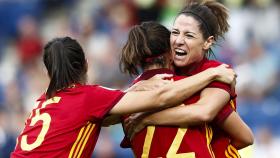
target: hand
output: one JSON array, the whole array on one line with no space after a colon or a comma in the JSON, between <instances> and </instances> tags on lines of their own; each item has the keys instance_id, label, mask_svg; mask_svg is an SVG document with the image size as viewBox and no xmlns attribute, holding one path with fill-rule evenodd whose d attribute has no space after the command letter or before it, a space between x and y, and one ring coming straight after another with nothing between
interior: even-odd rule
<instances>
[{"instance_id":1,"label":"hand","mask_svg":"<svg viewBox=\"0 0 280 158\"><path fill-rule=\"evenodd\" d=\"M226 64L223 64L215 68L213 68L214 72L215 70L217 74L218 75L216 79L217 80L221 82L223 82L229 84L234 87L236 83L236 79L237 75L232 68L228 67L230 66Z\"/></svg>"},{"instance_id":2,"label":"hand","mask_svg":"<svg viewBox=\"0 0 280 158\"><path fill-rule=\"evenodd\" d=\"M131 91L142 91L153 90L158 88L164 85L173 82L170 80L166 80L166 79L171 77L174 75L168 74L158 74L156 75L151 78L147 80L143 80L138 82L132 86L128 89L127 88L126 92Z\"/></svg>"},{"instance_id":3,"label":"hand","mask_svg":"<svg viewBox=\"0 0 280 158\"><path fill-rule=\"evenodd\" d=\"M146 127L147 125L142 121L139 122L132 125L134 126L131 126L128 130L127 137L131 140L134 138L135 134L136 134Z\"/></svg>"},{"instance_id":4,"label":"hand","mask_svg":"<svg viewBox=\"0 0 280 158\"><path fill-rule=\"evenodd\" d=\"M139 132L144 128L146 127L145 123L143 121L144 117L148 114L146 113L136 113L138 114L134 114L127 118L124 122L124 124L126 132L127 137L131 140L135 135L135 134Z\"/></svg>"}]
</instances>

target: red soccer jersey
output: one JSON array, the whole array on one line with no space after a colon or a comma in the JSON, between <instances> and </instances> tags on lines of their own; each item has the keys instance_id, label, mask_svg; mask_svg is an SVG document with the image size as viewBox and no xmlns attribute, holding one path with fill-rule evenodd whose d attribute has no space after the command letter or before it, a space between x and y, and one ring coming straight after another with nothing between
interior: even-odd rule
<instances>
[{"instance_id":1,"label":"red soccer jersey","mask_svg":"<svg viewBox=\"0 0 280 158\"><path fill-rule=\"evenodd\" d=\"M105 116L124 94L123 92L116 90L111 90L95 85L76 85L72 88L67 88L61 91L57 92L56 96L47 100L45 94L40 97L37 101L36 106L32 111L28 119L26 120L24 129L17 139L17 144L14 151L10 154L12 158L25 158L29 157L36 158L47 158L51 157L70 158L76 158L81 157L86 158L90 158L96 143L100 130L102 120Z\"/></svg>"},{"instance_id":2,"label":"red soccer jersey","mask_svg":"<svg viewBox=\"0 0 280 158\"><path fill-rule=\"evenodd\" d=\"M240 157L240 156L237 150L231 145L230 144L230 139L228 135L222 130L218 127L218 124L225 120L231 113L234 110L236 110L236 96L235 92L231 92L230 86L226 84L219 82L213 82L206 87L209 87L220 88L225 90L227 91L231 94L231 98L230 102L226 105L224 107L218 114L218 116L217 116L212 124L213 134L213 138L211 142L211 145L215 155L218 158ZM187 76L188 75L193 75L212 67L216 67L222 64L220 62L213 60L204 59L199 66L191 72L188 72Z\"/></svg>"},{"instance_id":3,"label":"red soccer jersey","mask_svg":"<svg viewBox=\"0 0 280 158\"><path fill-rule=\"evenodd\" d=\"M202 125L200 126L195 126L186 128L182 128L167 126L149 126L138 133L135 136L131 142L131 147L134 153L137 158L155 158L159 157L166 158L180 157L197 158L210 158L215 157L211 151L210 147L210 143L212 135L212 130L206 125ZM156 74L163 73L174 73L167 69L158 69L154 70L151 70L144 73L139 77L137 78L135 82L142 80L148 79ZM186 104L196 103L199 99L200 94L199 92L184 102ZM181 79L185 77L182 77L177 76L172 79L177 80Z\"/></svg>"}]
</instances>

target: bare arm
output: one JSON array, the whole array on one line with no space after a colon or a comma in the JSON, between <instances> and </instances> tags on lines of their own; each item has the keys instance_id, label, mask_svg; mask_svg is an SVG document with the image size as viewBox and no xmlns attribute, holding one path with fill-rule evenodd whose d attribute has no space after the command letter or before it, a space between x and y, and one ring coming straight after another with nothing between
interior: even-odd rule
<instances>
[{"instance_id":1,"label":"bare arm","mask_svg":"<svg viewBox=\"0 0 280 158\"><path fill-rule=\"evenodd\" d=\"M221 89L215 88L206 88L201 92L201 96L199 101L195 103L191 104L187 106L179 106L171 108L166 109L148 116L143 120L144 124L149 125L171 125L178 126L195 125L200 124L204 122L209 122L213 120L216 115L221 109L229 100L229 94L225 91ZM220 98L218 99L212 99L214 98Z\"/></svg>"},{"instance_id":2,"label":"bare arm","mask_svg":"<svg viewBox=\"0 0 280 158\"><path fill-rule=\"evenodd\" d=\"M166 109L149 115L143 119L142 118L131 121L126 121L127 133L128 137L130 138L134 136L134 134L138 132L148 125L164 125L179 126L183 127L191 125L195 125L203 123L212 121L217 114L228 101L229 101L230 97L229 93L221 89L217 88L205 88L201 93L199 101L193 104L187 105L188 106L183 105ZM220 98L218 99L212 99L214 98Z\"/></svg>"},{"instance_id":3,"label":"bare arm","mask_svg":"<svg viewBox=\"0 0 280 158\"><path fill-rule=\"evenodd\" d=\"M183 105L163 110L155 113L146 117L138 122L132 122L133 125L131 127L128 131L128 136L133 137L135 133L136 133L148 125L170 125L179 126L194 125L199 124L203 122L208 122L212 120L223 106L220 105L225 105L228 99L224 98L224 104L220 101L212 101L215 100L220 100L223 98L215 99L212 98L218 97L219 94L213 94L215 90L208 90L204 89L202 93L202 98L196 103L191 106L187 106ZM252 131L240 117L236 112L232 112L221 124L219 124L220 128L224 130L231 138L231 144L237 148L237 149L241 149L250 145L252 145L254 140ZM207 99L213 100L211 101Z\"/></svg>"},{"instance_id":4,"label":"bare arm","mask_svg":"<svg viewBox=\"0 0 280 158\"><path fill-rule=\"evenodd\" d=\"M227 69L225 65L223 65L216 68L211 68L204 71L196 75L165 85L155 90L149 91L144 91L130 92L126 93L118 103L111 109L110 114L125 114L134 113L142 111L147 111L160 108L174 106L178 104L195 93L203 88L215 79L220 78L224 76L224 79L229 76L228 81L232 82L235 78L235 74L232 69Z\"/></svg>"},{"instance_id":5,"label":"bare arm","mask_svg":"<svg viewBox=\"0 0 280 158\"><path fill-rule=\"evenodd\" d=\"M251 130L247 125L240 117L236 112L232 112L226 119L223 123L219 124L220 128L224 130L231 138L231 144L238 149L241 149L248 146L253 144L254 140L252 131Z\"/></svg>"}]
</instances>

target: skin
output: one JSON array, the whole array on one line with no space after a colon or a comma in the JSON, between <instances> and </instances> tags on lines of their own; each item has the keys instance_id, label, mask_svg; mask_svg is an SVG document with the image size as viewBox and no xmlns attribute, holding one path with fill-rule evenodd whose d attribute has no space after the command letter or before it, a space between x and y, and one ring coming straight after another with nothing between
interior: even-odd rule
<instances>
[{"instance_id":1,"label":"skin","mask_svg":"<svg viewBox=\"0 0 280 158\"><path fill-rule=\"evenodd\" d=\"M187 67L191 70L198 65L199 65L203 58L207 50L210 48L214 41L213 40L213 36L208 37L208 39L204 39L201 32L198 27L199 23L192 17L191 16L179 15L175 21L173 28L172 28L170 40L173 57L174 64L178 67ZM175 53L179 51L183 51L186 55L177 55L179 54Z\"/></svg>"}]
</instances>

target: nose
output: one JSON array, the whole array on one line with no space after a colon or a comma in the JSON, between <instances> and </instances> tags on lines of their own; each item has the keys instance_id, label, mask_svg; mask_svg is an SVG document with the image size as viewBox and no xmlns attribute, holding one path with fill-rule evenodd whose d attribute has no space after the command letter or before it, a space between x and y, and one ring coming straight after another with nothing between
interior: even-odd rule
<instances>
[{"instance_id":1,"label":"nose","mask_svg":"<svg viewBox=\"0 0 280 158\"><path fill-rule=\"evenodd\" d=\"M175 41L176 44L180 45L184 44L184 36L182 35L178 35Z\"/></svg>"}]
</instances>

